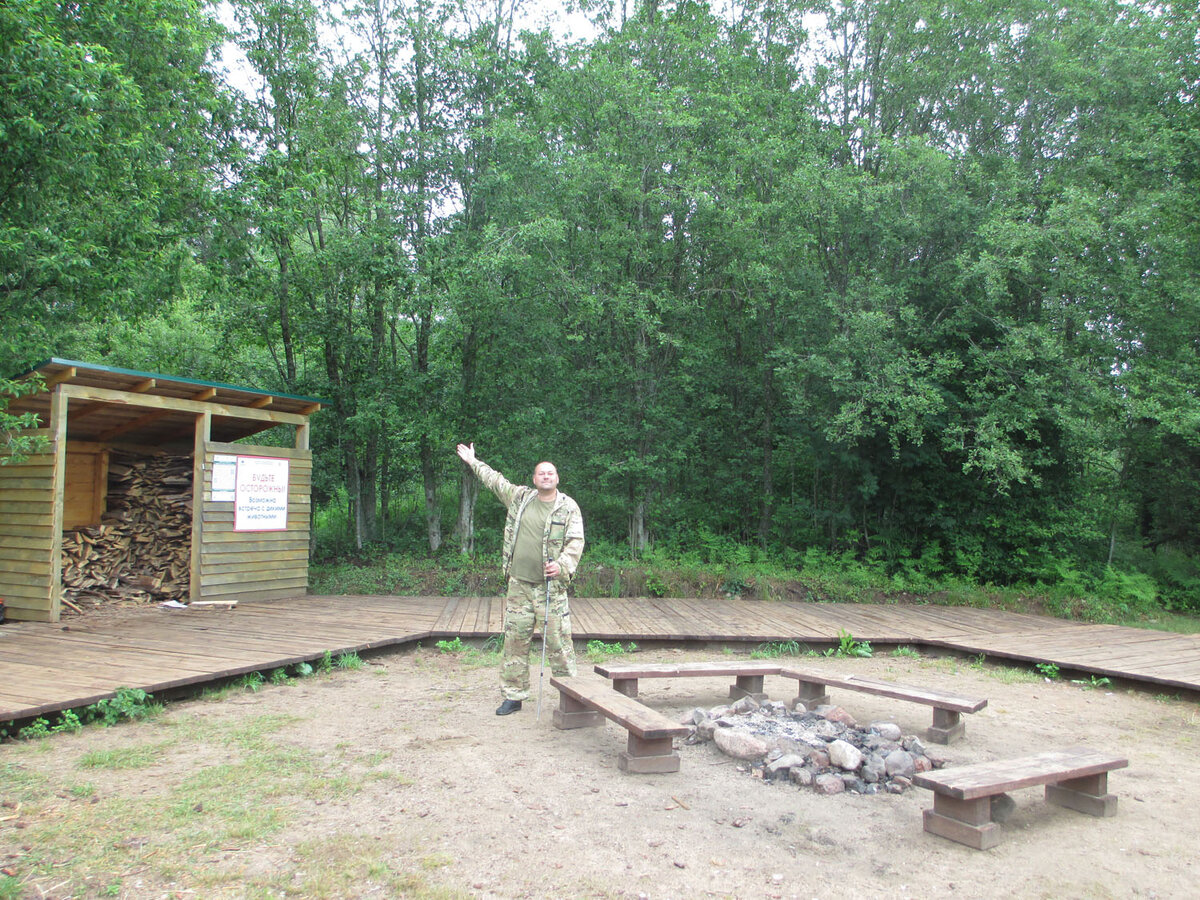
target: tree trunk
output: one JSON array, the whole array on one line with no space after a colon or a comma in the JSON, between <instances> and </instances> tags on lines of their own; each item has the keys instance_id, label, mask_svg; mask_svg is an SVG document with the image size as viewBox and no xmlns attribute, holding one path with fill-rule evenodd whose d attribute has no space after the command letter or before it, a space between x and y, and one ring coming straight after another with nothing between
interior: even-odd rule
<instances>
[{"instance_id":1,"label":"tree trunk","mask_svg":"<svg viewBox=\"0 0 1200 900\"><path fill-rule=\"evenodd\" d=\"M359 469L354 444L350 443L344 448L348 510L348 523L353 535L355 548L360 550L364 547L363 536L362 505L360 489Z\"/></svg>"},{"instance_id":2,"label":"tree trunk","mask_svg":"<svg viewBox=\"0 0 1200 900\"><path fill-rule=\"evenodd\" d=\"M465 466L460 480L459 509L457 528L460 544L460 553L473 559L476 555L474 513L479 491L479 481Z\"/></svg>"},{"instance_id":3,"label":"tree trunk","mask_svg":"<svg viewBox=\"0 0 1200 900\"><path fill-rule=\"evenodd\" d=\"M774 425L773 421L774 365L772 359L775 340L775 325L774 321L775 303L773 297L769 303L767 325L764 381L762 449L763 456L761 513L758 531L759 543L765 547L769 540L773 522L774 493L773 460Z\"/></svg>"},{"instance_id":4,"label":"tree trunk","mask_svg":"<svg viewBox=\"0 0 1200 900\"><path fill-rule=\"evenodd\" d=\"M422 437L420 444L420 454L424 489L428 540L431 553L436 553L440 548L442 541L440 513L437 500L437 484L431 445L426 437Z\"/></svg>"},{"instance_id":5,"label":"tree trunk","mask_svg":"<svg viewBox=\"0 0 1200 900\"><path fill-rule=\"evenodd\" d=\"M644 498L636 500L629 521L629 528L631 555L636 559L642 555L649 546L649 533L646 521L646 502Z\"/></svg>"},{"instance_id":6,"label":"tree trunk","mask_svg":"<svg viewBox=\"0 0 1200 900\"><path fill-rule=\"evenodd\" d=\"M378 482L378 460L377 456L378 438L372 436L364 449L363 460L360 466L359 488L360 506L361 538L364 543L370 543L378 539L379 533L377 518L378 498L377 494Z\"/></svg>"}]
</instances>

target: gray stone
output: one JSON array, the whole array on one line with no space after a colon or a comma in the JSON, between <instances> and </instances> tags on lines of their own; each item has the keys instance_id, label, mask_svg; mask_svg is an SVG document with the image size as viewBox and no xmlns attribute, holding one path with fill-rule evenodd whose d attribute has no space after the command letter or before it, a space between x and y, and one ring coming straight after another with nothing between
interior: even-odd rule
<instances>
[{"instance_id":1,"label":"gray stone","mask_svg":"<svg viewBox=\"0 0 1200 900\"><path fill-rule=\"evenodd\" d=\"M789 754L780 757L768 764L767 769L773 773L781 770L790 769L794 767L803 767L807 761L805 757L797 754Z\"/></svg>"},{"instance_id":2,"label":"gray stone","mask_svg":"<svg viewBox=\"0 0 1200 900\"><path fill-rule=\"evenodd\" d=\"M880 736L883 739L889 741L900 741L903 735L899 726L894 723L888 722L875 722L870 725L870 729Z\"/></svg>"},{"instance_id":3,"label":"gray stone","mask_svg":"<svg viewBox=\"0 0 1200 900\"><path fill-rule=\"evenodd\" d=\"M761 704L751 696L743 696L735 701L732 706L733 712L739 715L743 715L749 713L754 712L760 709Z\"/></svg>"},{"instance_id":4,"label":"gray stone","mask_svg":"<svg viewBox=\"0 0 1200 900\"><path fill-rule=\"evenodd\" d=\"M695 708L681 717L680 724L687 725L698 725L708 719L708 715L706 711L700 708Z\"/></svg>"},{"instance_id":5,"label":"gray stone","mask_svg":"<svg viewBox=\"0 0 1200 900\"><path fill-rule=\"evenodd\" d=\"M829 756L832 764L848 772L856 771L861 765L863 761L863 753L852 744L844 740L839 739L832 742L829 746Z\"/></svg>"},{"instance_id":6,"label":"gray stone","mask_svg":"<svg viewBox=\"0 0 1200 900\"><path fill-rule=\"evenodd\" d=\"M911 754L903 750L896 750L886 756L884 761L887 774L891 776L899 776L911 777L914 773L914 760Z\"/></svg>"},{"instance_id":7,"label":"gray stone","mask_svg":"<svg viewBox=\"0 0 1200 900\"><path fill-rule=\"evenodd\" d=\"M832 795L841 793L845 791L845 784L841 777L837 775L827 773L816 777L813 782L813 786L819 793L827 795Z\"/></svg>"},{"instance_id":8,"label":"gray stone","mask_svg":"<svg viewBox=\"0 0 1200 900\"><path fill-rule=\"evenodd\" d=\"M803 787L808 787L812 786L814 780L814 776L811 770L806 767L794 767L789 770L789 777L792 782Z\"/></svg>"},{"instance_id":9,"label":"gray stone","mask_svg":"<svg viewBox=\"0 0 1200 900\"><path fill-rule=\"evenodd\" d=\"M784 735L772 735L765 738L765 741L770 751L779 755L798 754L806 754L805 746L795 739Z\"/></svg>"},{"instance_id":10,"label":"gray stone","mask_svg":"<svg viewBox=\"0 0 1200 900\"><path fill-rule=\"evenodd\" d=\"M840 706L833 706L831 707L826 707L822 715L826 720L833 722L852 728L856 726L856 721L850 713Z\"/></svg>"},{"instance_id":11,"label":"gray stone","mask_svg":"<svg viewBox=\"0 0 1200 900\"><path fill-rule=\"evenodd\" d=\"M904 749L911 753L915 756L920 755L925 755L925 748L922 742L916 736L911 736L904 739L903 744Z\"/></svg>"},{"instance_id":12,"label":"gray stone","mask_svg":"<svg viewBox=\"0 0 1200 900\"><path fill-rule=\"evenodd\" d=\"M827 720L821 720L813 726L812 733L827 741L831 741L836 739L844 733L844 727L840 727L837 723Z\"/></svg>"},{"instance_id":13,"label":"gray stone","mask_svg":"<svg viewBox=\"0 0 1200 900\"><path fill-rule=\"evenodd\" d=\"M860 773L863 780L869 783L876 783L884 781L887 775L885 760L883 756L876 752L867 754Z\"/></svg>"},{"instance_id":14,"label":"gray stone","mask_svg":"<svg viewBox=\"0 0 1200 900\"><path fill-rule=\"evenodd\" d=\"M714 732L713 741L720 750L727 755L737 759L750 760L762 759L767 754L767 747L762 740L749 731L743 728L719 728Z\"/></svg>"},{"instance_id":15,"label":"gray stone","mask_svg":"<svg viewBox=\"0 0 1200 900\"><path fill-rule=\"evenodd\" d=\"M827 745L828 741L815 733L811 731L805 731L800 735L799 739L804 745L810 748L823 750ZM829 740L835 739L836 735L831 735Z\"/></svg>"},{"instance_id":16,"label":"gray stone","mask_svg":"<svg viewBox=\"0 0 1200 900\"><path fill-rule=\"evenodd\" d=\"M793 714L800 715L805 715L808 711L808 707L801 701L798 700L794 702L792 709Z\"/></svg>"},{"instance_id":17,"label":"gray stone","mask_svg":"<svg viewBox=\"0 0 1200 900\"><path fill-rule=\"evenodd\" d=\"M711 741L713 738L713 733L718 727L716 721L711 719L707 719L696 725L695 733L696 737L703 741Z\"/></svg>"}]
</instances>

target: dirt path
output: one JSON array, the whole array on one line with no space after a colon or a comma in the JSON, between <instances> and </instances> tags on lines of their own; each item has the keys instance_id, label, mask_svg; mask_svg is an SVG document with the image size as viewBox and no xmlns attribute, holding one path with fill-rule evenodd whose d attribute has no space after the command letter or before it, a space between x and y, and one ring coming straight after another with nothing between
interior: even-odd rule
<instances>
[{"instance_id":1,"label":"dirt path","mask_svg":"<svg viewBox=\"0 0 1200 900\"><path fill-rule=\"evenodd\" d=\"M0 787L0 865L23 896L210 897L214 896L567 898L1114 897L1192 897L1197 892L1200 790L1194 777L1200 719L1196 703L1023 678L1013 671L946 659L810 659L806 665L933 686L989 698L989 707L967 719L967 739L940 751L953 765L1081 743L1129 756L1130 766L1109 777L1121 804L1116 818L1094 819L1043 803L1040 789L1020 790L1000 847L980 853L922 832L920 811L932 802L923 789L900 795L823 797L789 784L764 784L706 745L682 746L680 773L630 777L615 766L626 734L615 726L564 732L553 729L549 687L539 722L531 702L519 714L496 718L496 672L429 649L375 658L366 668L175 705L154 721L0 747L7 785ZM644 681L641 700L672 715L724 702L729 678ZM889 719L918 734L930 723L925 706L834 692L834 698L862 722ZM150 747L153 753L140 767L81 766L97 754ZM720 659L719 652L644 650L638 661ZM233 793L254 799L241 813L221 816ZM784 698L792 683L767 678L767 689Z\"/></svg>"}]
</instances>

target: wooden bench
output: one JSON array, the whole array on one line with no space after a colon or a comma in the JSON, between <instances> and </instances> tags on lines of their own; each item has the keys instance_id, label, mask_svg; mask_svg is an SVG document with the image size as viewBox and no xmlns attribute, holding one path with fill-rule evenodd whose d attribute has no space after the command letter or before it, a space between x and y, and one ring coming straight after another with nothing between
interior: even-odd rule
<instances>
[{"instance_id":1,"label":"wooden bench","mask_svg":"<svg viewBox=\"0 0 1200 900\"><path fill-rule=\"evenodd\" d=\"M735 675L735 683L729 688L729 696L735 700L747 695L760 701L766 698L763 688L764 676L778 674L782 668L778 662L762 661L745 662L729 661L673 664L648 664L639 666L598 664L594 666L595 672L612 680L613 689L631 698L638 696L638 680L642 678L694 677Z\"/></svg>"},{"instance_id":2,"label":"wooden bench","mask_svg":"<svg viewBox=\"0 0 1200 900\"><path fill-rule=\"evenodd\" d=\"M979 850L992 848L1000 842L999 825L992 820L991 805L993 796L1029 786L1045 785L1045 801L1097 817L1114 816L1117 810L1117 797L1107 793L1107 772L1128 766L1128 760L1081 747L1049 751L1021 758L949 768L914 775L914 784L934 791L934 808L924 810L924 830Z\"/></svg>"},{"instance_id":3,"label":"wooden bench","mask_svg":"<svg viewBox=\"0 0 1200 900\"><path fill-rule=\"evenodd\" d=\"M987 706L987 700L968 698L933 689L916 687L856 676L845 676L807 671L792 667L779 668L779 675L798 680L799 690L796 700L810 708L829 703L827 688L831 686L924 704L933 707L933 724L926 732L927 738L934 743L948 744L961 738L965 732L965 724L961 719L962 713L973 713Z\"/></svg>"},{"instance_id":4,"label":"wooden bench","mask_svg":"<svg viewBox=\"0 0 1200 900\"><path fill-rule=\"evenodd\" d=\"M689 735L690 729L671 720L662 714L613 689L608 682L585 676L552 677L550 683L559 690L560 706L553 713L553 724L560 730L603 725L604 718L611 719L628 731L627 749L618 756L618 766L623 771L633 773L663 773L679 771L680 759L673 746L673 738Z\"/></svg>"}]
</instances>

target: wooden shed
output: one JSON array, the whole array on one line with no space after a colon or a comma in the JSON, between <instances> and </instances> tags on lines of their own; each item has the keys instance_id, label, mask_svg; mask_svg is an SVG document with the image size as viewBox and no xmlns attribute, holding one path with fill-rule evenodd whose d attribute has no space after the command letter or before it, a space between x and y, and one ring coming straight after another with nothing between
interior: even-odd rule
<instances>
[{"instance_id":1,"label":"wooden shed","mask_svg":"<svg viewBox=\"0 0 1200 900\"><path fill-rule=\"evenodd\" d=\"M130 460L173 460L169 502L181 527L171 528L170 540L185 542L179 569L164 575L180 588L182 602L286 597L304 593L307 589L312 458L309 446L309 417L322 406L317 399L51 358L16 380L42 377L41 389L9 400L9 413L35 413L40 427L27 432L47 439L36 454L0 465L0 596L9 619L58 622L63 605L64 531L85 541L121 515L110 511L110 477L128 473ZM242 442L256 434L284 425L288 446L257 446ZM168 536L141 533L132 540L152 549ZM165 480L168 469L156 464L144 470Z\"/></svg>"}]
</instances>

